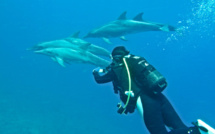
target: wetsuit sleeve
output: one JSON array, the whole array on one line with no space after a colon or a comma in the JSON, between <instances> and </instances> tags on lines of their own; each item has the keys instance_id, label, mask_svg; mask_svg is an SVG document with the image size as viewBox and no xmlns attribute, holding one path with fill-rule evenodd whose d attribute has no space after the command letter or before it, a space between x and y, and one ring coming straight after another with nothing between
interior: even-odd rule
<instances>
[{"instance_id":1,"label":"wetsuit sleeve","mask_svg":"<svg viewBox=\"0 0 215 134\"><path fill-rule=\"evenodd\" d=\"M112 71L111 70L107 72L103 75L101 75L97 72L94 72L93 74L96 82L100 84L103 83L107 83L112 81L114 77L114 75Z\"/></svg>"}]
</instances>

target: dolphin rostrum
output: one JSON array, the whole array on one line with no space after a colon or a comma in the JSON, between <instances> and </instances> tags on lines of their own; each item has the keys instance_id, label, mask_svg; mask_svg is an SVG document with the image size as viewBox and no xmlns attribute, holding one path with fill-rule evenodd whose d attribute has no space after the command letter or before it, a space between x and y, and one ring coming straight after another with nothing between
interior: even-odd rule
<instances>
[{"instance_id":1,"label":"dolphin rostrum","mask_svg":"<svg viewBox=\"0 0 215 134\"><path fill-rule=\"evenodd\" d=\"M126 12L123 12L118 18L118 19L100 27L93 30L88 33L84 38L103 38L107 43L111 44L111 43L108 38L119 37L123 40L126 40L124 36L125 35L135 33L150 31L166 31L166 32L170 31L174 31L177 29L172 26L164 24L156 23L143 20L142 17L143 13L139 13L137 16L132 19L126 19Z\"/></svg>"},{"instance_id":2,"label":"dolphin rostrum","mask_svg":"<svg viewBox=\"0 0 215 134\"><path fill-rule=\"evenodd\" d=\"M92 64L96 66L103 67L107 67L110 63L110 62L95 55L87 51L80 50L76 50L68 48L44 48L46 49L36 50L35 53L43 54L51 57L51 58L62 66L65 67L65 63L69 63L73 62L84 63Z\"/></svg>"}]
</instances>

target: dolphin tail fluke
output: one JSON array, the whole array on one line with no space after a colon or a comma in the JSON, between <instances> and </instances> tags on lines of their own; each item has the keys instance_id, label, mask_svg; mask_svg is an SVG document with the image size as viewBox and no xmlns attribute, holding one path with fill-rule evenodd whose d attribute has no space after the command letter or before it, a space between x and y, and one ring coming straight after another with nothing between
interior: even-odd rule
<instances>
[{"instance_id":1,"label":"dolphin tail fluke","mask_svg":"<svg viewBox=\"0 0 215 134\"><path fill-rule=\"evenodd\" d=\"M177 31L177 28L170 25L167 27L169 27L169 31Z\"/></svg>"},{"instance_id":2,"label":"dolphin tail fluke","mask_svg":"<svg viewBox=\"0 0 215 134\"><path fill-rule=\"evenodd\" d=\"M168 32L170 31L174 31L178 30L174 27L169 25L162 25L159 29L162 31Z\"/></svg>"},{"instance_id":3,"label":"dolphin tail fluke","mask_svg":"<svg viewBox=\"0 0 215 134\"><path fill-rule=\"evenodd\" d=\"M160 28L161 31L169 32L170 30L169 31L169 26L167 25L165 25L161 27Z\"/></svg>"}]
</instances>

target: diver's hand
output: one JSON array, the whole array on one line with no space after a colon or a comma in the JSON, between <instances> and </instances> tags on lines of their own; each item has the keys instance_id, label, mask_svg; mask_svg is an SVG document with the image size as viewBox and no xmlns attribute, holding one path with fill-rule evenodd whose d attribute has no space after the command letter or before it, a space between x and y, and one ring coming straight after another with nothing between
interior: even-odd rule
<instances>
[{"instance_id":1,"label":"diver's hand","mask_svg":"<svg viewBox=\"0 0 215 134\"><path fill-rule=\"evenodd\" d=\"M93 71L94 76L95 74L104 73L104 69L101 69L99 66L97 69L96 67Z\"/></svg>"},{"instance_id":2,"label":"diver's hand","mask_svg":"<svg viewBox=\"0 0 215 134\"><path fill-rule=\"evenodd\" d=\"M92 75L99 74L99 69L101 68L98 67L92 70L94 71L92 73L94 74Z\"/></svg>"},{"instance_id":3,"label":"diver's hand","mask_svg":"<svg viewBox=\"0 0 215 134\"><path fill-rule=\"evenodd\" d=\"M124 113L126 114L129 113L133 113L135 110L135 106L133 105L127 105L126 109Z\"/></svg>"},{"instance_id":4,"label":"diver's hand","mask_svg":"<svg viewBox=\"0 0 215 134\"><path fill-rule=\"evenodd\" d=\"M92 73L94 74L92 75L98 74L98 71L95 69L93 69Z\"/></svg>"}]
</instances>

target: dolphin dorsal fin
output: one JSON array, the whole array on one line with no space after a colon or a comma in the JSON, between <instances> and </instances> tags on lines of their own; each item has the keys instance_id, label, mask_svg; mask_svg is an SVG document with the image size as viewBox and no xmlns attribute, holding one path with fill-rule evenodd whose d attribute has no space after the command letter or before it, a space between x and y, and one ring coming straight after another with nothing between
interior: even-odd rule
<instances>
[{"instance_id":1,"label":"dolphin dorsal fin","mask_svg":"<svg viewBox=\"0 0 215 134\"><path fill-rule=\"evenodd\" d=\"M144 12L142 12L138 14L132 19L138 21L143 21L142 17L143 13Z\"/></svg>"},{"instance_id":2,"label":"dolphin dorsal fin","mask_svg":"<svg viewBox=\"0 0 215 134\"><path fill-rule=\"evenodd\" d=\"M92 44L90 43L86 43L85 45L80 46L78 47L85 50L89 48L88 47Z\"/></svg>"},{"instance_id":3,"label":"dolphin dorsal fin","mask_svg":"<svg viewBox=\"0 0 215 134\"><path fill-rule=\"evenodd\" d=\"M118 20L126 20L126 14L127 12L126 11L122 13L118 18Z\"/></svg>"},{"instance_id":4,"label":"dolphin dorsal fin","mask_svg":"<svg viewBox=\"0 0 215 134\"><path fill-rule=\"evenodd\" d=\"M71 37L75 38L79 38L79 33L81 32L79 31L76 32L71 35Z\"/></svg>"}]
</instances>

